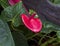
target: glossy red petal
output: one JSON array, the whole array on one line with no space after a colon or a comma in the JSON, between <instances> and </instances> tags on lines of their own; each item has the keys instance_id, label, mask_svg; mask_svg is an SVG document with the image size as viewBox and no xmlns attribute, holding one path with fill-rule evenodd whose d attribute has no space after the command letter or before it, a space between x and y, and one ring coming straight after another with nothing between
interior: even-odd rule
<instances>
[{"instance_id":1,"label":"glossy red petal","mask_svg":"<svg viewBox=\"0 0 60 46\"><path fill-rule=\"evenodd\" d=\"M33 18L29 19L29 17L24 14L22 14L21 17L23 22L27 28L36 33L40 31L41 31L42 27L42 23L40 19L38 18Z\"/></svg>"}]
</instances>

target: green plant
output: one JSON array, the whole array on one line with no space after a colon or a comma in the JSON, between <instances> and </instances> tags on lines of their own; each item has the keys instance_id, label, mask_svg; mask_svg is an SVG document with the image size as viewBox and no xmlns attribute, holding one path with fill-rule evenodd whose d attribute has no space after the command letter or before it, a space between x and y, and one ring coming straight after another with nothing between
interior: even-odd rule
<instances>
[{"instance_id":1,"label":"green plant","mask_svg":"<svg viewBox=\"0 0 60 46\"><path fill-rule=\"evenodd\" d=\"M60 45L60 26L57 25L51 22L46 20L47 21L42 21L43 26L41 31L37 33L35 33L30 30L26 27L25 26L23 23L21 18L20 15L24 13L24 14L28 14L27 13L24 7L22 2L24 1L22 1L17 3L11 6L8 1L9 0L0 0L0 9L2 9L0 13L0 46L60 46L59 43ZM53 0L55 1L50 0L55 4L59 4L60 3L59 0ZM28 12L28 13L33 14L35 11L33 9ZM37 15L39 16L38 13ZM33 42L33 43L32 44L32 42Z\"/></svg>"}]
</instances>

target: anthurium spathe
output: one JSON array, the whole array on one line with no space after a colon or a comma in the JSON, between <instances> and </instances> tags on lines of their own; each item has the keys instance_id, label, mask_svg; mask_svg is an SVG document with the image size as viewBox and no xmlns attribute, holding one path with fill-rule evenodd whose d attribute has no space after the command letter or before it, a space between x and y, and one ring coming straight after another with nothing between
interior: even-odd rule
<instances>
[{"instance_id":1,"label":"anthurium spathe","mask_svg":"<svg viewBox=\"0 0 60 46\"><path fill-rule=\"evenodd\" d=\"M42 23L40 19L38 18L34 18L35 14L33 15L30 16L32 17L29 17L25 14L21 14L21 17L23 22L27 28L36 33L41 31L42 27Z\"/></svg>"},{"instance_id":2,"label":"anthurium spathe","mask_svg":"<svg viewBox=\"0 0 60 46\"><path fill-rule=\"evenodd\" d=\"M8 0L8 1L11 6L14 5L20 1L22 0Z\"/></svg>"}]
</instances>

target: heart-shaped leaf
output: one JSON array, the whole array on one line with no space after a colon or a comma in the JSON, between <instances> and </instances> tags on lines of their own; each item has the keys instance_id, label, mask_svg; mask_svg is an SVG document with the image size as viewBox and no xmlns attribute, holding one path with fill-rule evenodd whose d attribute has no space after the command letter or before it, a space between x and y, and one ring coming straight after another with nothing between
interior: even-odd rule
<instances>
[{"instance_id":1,"label":"heart-shaped leaf","mask_svg":"<svg viewBox=\"0 0 60 46\"><path fill-rule=\"evenodd\" d=\"M4 10L1 14L1 19L2 17L5 21L9 22L7 21L12 21L12 23L15 27L19 26L21 22L20 15L21 14L26 12L21 1L20 2L13 6L10 6L4 9Z\"/></svg>"},{"instance_id":2,"label":"heart-shaped leaf","mask_svg":"<svg viewBox=\"0 0 60 46\"><path fill-rule=\"evenodd\" d=\"M6 23L0 19L0 46L15 46L14 43L10 30L7 24L8 23Z\"/></svg>"}]
</instances>

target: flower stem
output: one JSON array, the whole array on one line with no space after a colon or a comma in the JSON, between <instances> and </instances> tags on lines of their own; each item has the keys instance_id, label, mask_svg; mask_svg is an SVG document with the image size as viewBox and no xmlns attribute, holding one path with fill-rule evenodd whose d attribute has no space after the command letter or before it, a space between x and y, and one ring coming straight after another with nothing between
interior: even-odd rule
<instances>
[{"instance_id":1,"label":"flower stem","mask_svg":"<svg viewBox=\"0 0 60 46\"><path fill-rule=\"evenodd\" d=\"M51 38L53 39L50 39L41 45L42 46L47 46L48 43L51 43L57 39L55 38Z\"/></svg>"}]
</instances>

